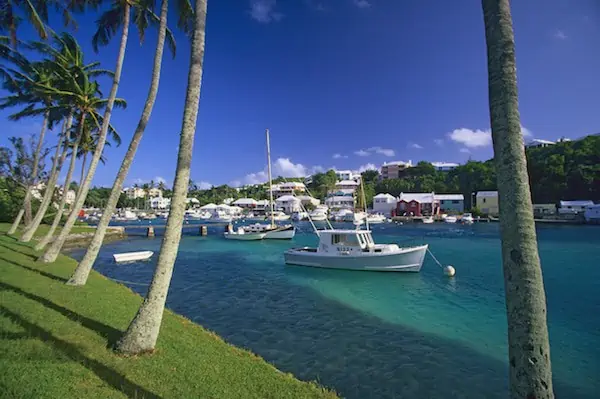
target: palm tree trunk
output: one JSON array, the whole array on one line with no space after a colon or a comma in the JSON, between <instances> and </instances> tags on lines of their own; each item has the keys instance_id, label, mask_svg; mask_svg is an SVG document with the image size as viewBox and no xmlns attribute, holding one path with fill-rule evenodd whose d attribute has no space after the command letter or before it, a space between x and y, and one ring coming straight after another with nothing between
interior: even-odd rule
<instances>
[{"instance_id":1,"label":"palm tree trunk","mask_svg":"<svg viewBox=\"0 0 600 399\"><path fill-rule=\"evenodd\" d=\"M197 0L195 7L195 27L191 47L191 56L179 149L176 173L173 188L173 194L170 211L160 253L151 284L144 301L123 337L119 341L116 349L120 352L131 354L136 354L154 350L161 324L165 304L181 236L191 164L193 144L196 126L201 85L205 40L206 0Z\"/></svg>"},{"instance_id":2,"label":"palm tree trunk","mask_svg":"<svg viewBox=\"0 0 600 399\"><path fill-rule=\"evenodd\" d=\"M84 152L82 160L81 173L79 183L80 181L80 186L84 186L83 185L85 174L85 169L87 154L87 152Z\"/></svg>"},{"instance_id":3,"label":"palm tree trunk","mask_svg":"<svg viewBox=\"0 0 600 399\"><path fill-rule=\"evenodd\" d=\"M84 203L98 164L102 154L105 143L114 103L116 98L124 60L127 42L130 20L130 7L129 2L125 3L123 22L123 28L117 60L113 82L106 107L102 126L96 149L95 150L85 179L81 184L79 195L76 198L72 210L67 219L63 228L57 237L47 249L45 253L38 260L47 263L55 261L77 219L79 213Z\"/></svg>"},{"instance_id":4,"label":"palm tree trunk","mask_svg":"<svg viewBox=\"0 0 600 399\"><path fill-rule=\"evenodd\" d=\"M150 87L146 102L140 119L113 185L111 192L91 242L88 246L86 253L67 284L72 285L85 285L90 272L96 259L101 246L113 213L115 209L120 196L123 185L151 115L158 91L167 24L168 0L162 0L159 31Z\"/></svg>"},{"instance_id":5,"label":"palm tree trunk","mask_svg":"<svg viewBox=\"0 0 600 399\"><path fill-rule=\"evenodd\" d=\"M72 149L72 154L69 167L63 188L63 192L61 200L56 214L52 224L46 235L39 242L35 247L35 250L40 251L49 243L53 236L61 221L63 215L70 184L75 167L76 160L76 156L81 136L79 136Z\"/></svg>"},{"instance_id":6,"label":"palm tree trunk","mask_svg":"<svg viewBox=\"0 0 600 399\"><path fill-rule=\"evenodd\" d=\"M59 176L60 171L66 157L67 151L67 146L65 146L59 158L60 151L67 131L71 128L72 120L72 115L70 115L63 125L63 128L58 141L51 170L50 177L47 183L45 193L37 213L36 214L30 225L27 226L19 241L24 242L29 242L33 237L44 217L48 208L52 201L56 184Z\"/></svg>"},{"instance_id":7,"label":"palm tree trunk","mask_svg":"<svg viewBox=\"0 0 600 399\"><path fill-rule=\"evenodd\" d=\"M22 210L25 212L19 212L7 234L14 234L20 223L24 213L26 214L25 221L26 226L31 223L31 192L37 183L37 177L40 159L39 158L43 144L48 123L49 113L45 112L44 118L37 146L34 155L32 174L31 186L28 187L25 196Z\"/></svg>"},{"instance_id":8,"label":"palm tree trunk","mask_svg":"<svg viewBox=\"0 0 600 399\"><path fill-rule=\"evenodd\" d=\"M518 105L514 38L509 0L482 0L487 48L490 115L498 184L503 265L508 328L510 393L512 398L553 398L552 377L546 314L546 305L542 274L538 252L532 205Z\"/></svg>"}]
</instances>

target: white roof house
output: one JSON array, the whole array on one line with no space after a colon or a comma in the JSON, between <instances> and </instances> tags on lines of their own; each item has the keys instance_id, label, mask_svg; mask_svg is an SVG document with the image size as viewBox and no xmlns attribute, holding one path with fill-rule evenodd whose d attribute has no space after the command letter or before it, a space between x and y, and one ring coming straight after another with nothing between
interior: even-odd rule
<instances>
[{"instance_id":1,"label":"white roof house","mask_svg":"<svg viewBox=\"0 0 600 399\"><path fill-rule=\"evenodd\" d=\"M399 197L398 198L399 201L403 201L408 202L415 201L419 203L432 203L436 200L435 199L434 193L401 193Z\"/></svg>"},{"instance_id":2,"label":"white roof house","mask_svg":"<svg viewBox=\"0 0 600 399\"><path fill-rule=\"evenodd\" d=\"M589 200L582 200L564 201L560 200L560 205L558 209L558 214L577 214L585 211L589 207L594 205L593 201Z\"/></svg>"},{"instance_id":3,"label":"white roof house","mask_svg":"<svg viewBox=\"0 0 600 399\"><path fill-rule=\"evenodd\" d=\"M385 163L381 166L392 166L411 167L412 165L412 161L410 160L406 162L402 161L398 161L384 162Z\"/></svg>"},{"instance_id":4,"label":"white roof house","mask_svg":"<svg viewBox=\"0 0 600 399\"><path fill-rule=\"evenodd\" d=\"M285 213L291 213L295 212L300 211L301 207L301 200L296 197L292 195L285 195L280 197L275 201L277 208L283 209Z\"/></svg>"},{"instance_id":5,"label":"white roof house","mask_svg":"<svg viewBox=\"0 0 600 399\"><path fill-rule=\"evenodd\" d=\"M458 163L438 162L432 162L431 164L439 171L449 171L459 166L459 164Z\"/></svg>"},{"instance_id":6,"label":"white roof house","mask_svg":"<svg viewBox=\"0 0 600 399\"><path fill-rule=\"evenodd\" d=\"M304 204L310 203L315 206L319 205L320 204L320 200L312 197L308 195L300 195L296 197Z\"/></svg>"},{"instance_id":7,"label":"white roof house","mask_svg":"<svg viewBox=\"0 0 600 399\"><path fill-rule=\"evenodd\" d=\"M381 193L376 195L372 198L377 199L384 199L391 200L389 199L396 200L398 199L392 195L388 193Z\"/></svg>"},{"instance_id":8,"label":"white roof house","mask_svg":"<svg viewBox=\"0 0 600 399\"><path fill-rule=\"evenodd\" d=\"M205 210L212 210L218 207L217 206L217 205L213 203L210 203L205 205L201 207L200 208L200 209Z\"/></svg>"},{"instance_id":9,"label":"white roof house","mask_svg":"<svg viewBox=\"0 0 600 399\"><path fill-rule=\"evenodd\" d=\"M232 204L236 206L240 206L244 207L255 206L257 205L257 201L252 198L242 198L235 200Z\"/></svg>"},{"instance_id":10,"label":"white roof house","mask_svg":"<svg viewBox=\"0 0 600 399\"><path fill-rule=\"evenodd\" d=\"M282 202L291 202L300 203L301 201L298 197L290 195L286 195L279 197L276 201L277 203Z\"/></svg>"},{"instance_id":11,"label":"white roof house","mask_svg":"<svg viewBox=\"0 0 600 399\"><path fill-rule=\"evenodd\" d=\"M584 207L594 205L594 202L590 200L579 200L567 201L561 200L560 202L560 206L563 207L571 206Z\"/></svg>"},{"instance_id":12,"label":"white roof house","mask_svg":"<svg viewBox=\"0 0 600 399\"><path fill-rule=\"evenodd\" d=\"M551 145L555 145L556 143L552 141L540 139L532 139L525 144L525 147L529 148L530 147L546 147Z\"/></svg>"},{"instance_id":13,"label":"white roof house","mask_svg":"<svg viewBox=\"0 0 600 399\"><path fill-rule=\"evenodd\" d=\"M444 201L451 200L455 200L464 201L464 195L462 194L435 194L434 197L437 200Z\"/></svg>"},{"instance_id":14,"label":"white roof house","mask_svg":"<svg viewBox=\"0 0 600 399\"><path fill-rule=\"evenodd\" d=\"M392 212L396 207L398 199L392 195L388 193L381 193L373 196L373 211L377 213L381 213L387 216L391 216Z\"/></svg>"},{"instance_id":15,"label":"white roof house","mask_svg":"<svg viewBox=\"0 0 600 399\"><path fill-rule=\"evenodd\" d=\"M478 191L476 195L476 197L481 198L488 197L486 198L494 197L498 197L498 191Z\"/></svg>"}]
</instances>

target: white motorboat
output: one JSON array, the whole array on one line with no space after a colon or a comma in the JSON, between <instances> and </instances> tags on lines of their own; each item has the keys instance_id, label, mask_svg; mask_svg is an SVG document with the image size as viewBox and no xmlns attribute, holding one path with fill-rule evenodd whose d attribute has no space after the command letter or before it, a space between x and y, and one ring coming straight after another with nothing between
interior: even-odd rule
<instances>
[{"instance_id":1,"label":"white motorboat","mask_svg":"<svg viewBox=\"0 0 600 399\"><path fill-rule=\"evenodd\" d=\"M237 231L230 230L224 233L224 237L227 239L247 241L252 241L261 240L265 238L266 233L262 232L246 232L243 227L238 227Z\"/></svg>"},{"instance_id":2,"label":"white motorboat","mask_svg":"<svg viewBox=\"0 0 600 399\"><path fill-rule=\"evenodd\" d=\"M320 230L319 235L319 245L315 248L306 247L289 249L284 254L286 264L324 268L373 271L418 272L422 266L428 245L424 245L412 247L400 247L395 244L375 244L370 231L366 230Z\"/></svg>"},{"instance_id":3,"label":"white motorboat","mask_svg":"<svg viewBox=\"0 0 600 399\"><path fill-rule=\"evenodd\" d=\"M303 211L299 211L294 213L291 218L294 221L300 221L304 220L308 218L308 213Z\"/></svg>"},{"instance_id":4,"label":"white motorboat","mask_svg":"<svg viewBox=\"0 0 600 399\"><path fill-rule=\"evenodd\" d=\"M461 217L460 221L464 224L469 224L469 225L474 223L474 219L471 213L464 213Z\"/></svg>"},{"instance_id":5,"label":"white motorboat","mask_svg":"<svg viewBox=\"0 0 600 399\"><path fill-rule=\"evenodd\" d=\"M322 209L317 208L313 211L309 213L309 216L312 221L326 221L327 219L327 211Z\"/></svg>"},{"instance_id":6,"label":"white motorboat","mask_svg":"<svg viewBox=\"0 0 600 399\"><path fill-rule=\"evenodd\" d=\"M152 257L154 251L139 251L137 252L133 252L113 254L114 259L116 263L126 262L141 261L146 260Z\"/></svg>"},{"instance_id":7,"label":"white motorboat","mask_svg":"<svg viewBox=\"0 0 600 399\"><path fill-rule=\"evenodd\" d=\"M286 221L290 219L290 215L288 215L281 211L275 211L267 214L267 218L270 218L275 221Z\"/></svg>"},{"instance_id":8,"label":"white motorboat","mask_svg":"<svg viewBox=\"0 0 600 399\"><path fill-rule=\"evenodd\" d=\"M257 223L246 226L242 226L243 230L247 233L265 233L264 239L292 239L295 235L295 227L291 224L281 225L281 226L273 224L263 224Z\"/></svg>"},{"instance_id":9,"label":"white motorboat","mask_svg":"<svg viewBox=\"0 0 600 399\"><path fill-rule=\"evenodd\" d=\"M370 224L379 224L384 223L388 220L387 219L384 215L380 214L372 214L367 216L366 221Z\"/></svg>"},{"instance_id":10,"label":"white motorboat","mask_svg":"<svg viewBox=\"0 0 600 399\"><path fill-rule=\"evenodd\" d=\"M447 216L444 218L444 222L447 223L456 223L457 221L457 217L455 216Z\"/></svg>"},{"instance_id":11,"label":"white motorboat","mask_svg":"<svg viewBox=\"0 0 600 399\"><path fill-rule=\"evenodd\" d=\"M218 210L219 211L215 211L207 221L214 223L230 223L233 221L233 217L229 214L225 212Z\"/></svg>"},{"instance_id":12,"label":"white motorboat","mask_svg":"<svg viewBox=\"0 0 600 399\"><path fill-rule=\"evenodd\" d=\"M354 214L352 210L348 209L340 209L339 211L333 212L331 216L331 220L338 222L344 221L346 217L350 217L348 221L353 221L353 216Z\"/></svg>"},{"instance_id":13,"label":"white motorboat","mask_svg":"<svg viewBox=\"0 0 600 399\"><path fill-rule=\"evenodd\" d=\"M422 221L424 224L430 224L434 223L434 220L432 216L430 216L423 218Z\"/></svg>"}]
</instances>

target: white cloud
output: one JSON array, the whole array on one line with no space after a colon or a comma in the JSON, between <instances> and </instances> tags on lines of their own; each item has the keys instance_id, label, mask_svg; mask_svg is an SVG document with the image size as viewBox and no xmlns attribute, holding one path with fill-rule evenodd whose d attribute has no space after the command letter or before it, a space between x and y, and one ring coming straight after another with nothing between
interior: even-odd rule
<instances>
[{"instance_id":1,"label":"white cloud","mask_svg":"<svg viewBox=\"0 0 600 399\"><path fill-rule=\"evenodd\" d=\"M434 143L438 146L443 146L444 142L444 140L442 139L433 139Z\"/></svg>"},{"instance_id":2,"label":"white cloud","mask_svg":"<svg viewBox=\"0 0 600 399\"><path fill-rule=\"evenodd\" d=\"M335 159L345 159L349 157L347 155L343 155L339 153L334 153L336 154L333 154L332 158Z\"/></svg>"},{"instance_id":3,"label":"white cloud","mask_svg":"<svg viewBox=\"0 0 600 399\"><path fill-rule=\"evenodd\" d=\"M553 37L560 40L564 40L567 39L568 36L566 35L564 31L561 30L557 30L553 35Z\"/></svg>"},{"instance_id":4,"label":"white cloud","mask_svg":"<svg viewBox=\"0 0 600 399\"><path fill-rule=\"evenodd\" d=\"M362 8L367 8L371 7L371 3L369 1L365 0L353 0L353 2L357 7Z\"/></svg>"},{"instance_id":5,"label":"white cloud","mask_svg":"<svg viewBox=\"0 0 600 399\"><path fill-rule=\"evenodd\" d=\"M424 147L416 143L411 143L410 145L409 143L409 148L416 149L423 149Z\"/></svg>"},{"instance_id":6,"label":"white cloud","mask_svg":"<svg viewBox=\"0 0 600 399\"><path fill-rule=\"evenodd\" d=\"M364 171L371 170L378 170L378 169L375 165L371 163L366 163L368 164L362 165L360 166L358 170L359 173L366 172Z\"/></svg>"},{"instance_id":7,"label":"white cloud","mask_svg":"<svg viewBox=\"0 0 600 399\"><path fill-rule=\"evenodd\" d=\"M362 150L359 150L354 152L356 155L364 157L364 156L368 156L371 154L368 151L364 150L360 149Z\"/></svg>"},{"instance_id":8,"label":"white cloud","mask_svg":"<svg viewBox=\"0 0 600 399\"><path fill-rule=\"evenodd\" d=\"M241 180L234 180L229 183L229 185L232 187L241 187L242 185L242 184Z\"/></svg>"},{"instance_id":9,"label":"white cloud","mask_svg":"<svg viewBox=\"0 0 600 399\"><path fill-rule=\"evenodd\" d=\"M460 128L448 133L448 137L452 140L469 148L485 147L492 144L491 129L482 130L478 129L474 130L466 128ZM521 125L521 132L524 137L530 137L533 135L531 131L525 127Z\"/></svg>"},{"instance_id":10,"label":"white cloud","mask_svg":"<svg viewBox=\"0 0 600 399\"><path fill-rule=\"evenodd\" d=\"M467 148L461 148L459 151L462 153L470 153L470 150Z\"/></svg>"},{"instance_id":11,"label":"white cloud","mask_svg":"<svg viewBox=\"0 0 600 399\"><path fill-rule=\"evenodd\" d=\"M203 181L199 181L201 182L195 182L198 188L198 189L202 190L206 190L210 189L213 185L211 183Z\"/></svg>"},{"instance_id":12,"label":"white cloud","mask_svg":"<svg viewBox=\"0 0 600 399\"><path fill-rule=\"evenodd\" d=\"M316 172L324 170L321 166L313 166L312 168L308 168L302 164L295 164L288 158L279 158L272 164L272 175L274 179L279 176L286 177L304 177ZM268 178L268 174L266 168L263 171L248 174L242 179L232 181L231 184L236 183L236 186L254 184L261 184L267 182Z\"/></svg>"},{"instance_id":13,"label":"white cloud","mask_svg":"<svg viewBox=\"0 0 600 399\"><path fill-rule=\"evenodd\" d=\"M275 10L276 4L276 0L250 0L250 14L252 18L258 22L267 24L274 21L279 21L283 18L283 14Z\"/></svg>"},{"instance_id":14,"label":"white cloud","mask_svg":"<svg viewBox=\"0 0 600 399\"><path fill-rule=\"evenodd\" d=\"M353 153L359 156L367 156L375 154L385 155L383 156L391 157L395 155L395 151L393 149L383 148L378 146L374 146L366 149L361 149Z\"/></svg>"},{"instance_id":15,"label":"white cloud","mask_svg":"<svg viewBox=\"0 0 600 399\"><path fill-rule=\"evenodd\" d=\"M166 180L162 177L160 176L156 176L154 179L155 183L161 183L166 184Z\"/></svg>"},{"instance_id":16,"label":"white cloud","mask_svg":"<svg viewBox=\"0 0 600 399\"><path fill-rule=\"evenodd\" d=\"M325 168L320 165L317 165L310 168L309 173L311 175L317 173L321 173L325 172Z\"/></svg>"},{"instance_id":17,"label":"white cloud","mask_svg":"<svg viewBox=\"0 0 600 399\"><path fill-rule=\"evenodd\" d=\"M491 136L491 130L473 130L466 128L460 128L448 133L448 137L452 140L456 142L464 145L470 148L483 147L491 145L492 141Z\"/></svg>"}]
</instances>

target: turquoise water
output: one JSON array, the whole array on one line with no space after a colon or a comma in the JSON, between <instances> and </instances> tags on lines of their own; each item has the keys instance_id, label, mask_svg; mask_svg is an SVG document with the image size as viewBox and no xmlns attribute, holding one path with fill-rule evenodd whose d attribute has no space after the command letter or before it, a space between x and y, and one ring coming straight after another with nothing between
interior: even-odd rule
<instances>
[{"instance_id":1,"label":"turquoise water","mask_svg":"<svg viewBox=\"0 0 600 399\"><path fill-rule=\"evenodd\" d=\"M444 277L439 267L428 256L420 274L358 272L316 269L284 265L282 252L292 246L317 244L308 224L300 224L300 231L292 242L237 242L221 239L222 226L210 226L208 238L187 234L183 237L168 298L168 307L214 331L233 344L250 349L281 369L305 380L316 380L349 398L449 398L507 397L506 326L498 224L454 225L390 224L373 226L375 242L427 243L441 262L455 266L458 275L452 280ZM545 226L537 228L547 297L555 391L559 398L596 398L600 392L600 228L592 226ZM95 268L110 278L139 283L127 285L144 296L155 262L114 265L112 253L136 250L159 250L161 240L137 238L105 245Z\"/></svg>"}]
</instances>

